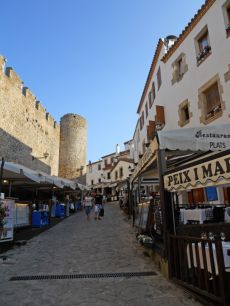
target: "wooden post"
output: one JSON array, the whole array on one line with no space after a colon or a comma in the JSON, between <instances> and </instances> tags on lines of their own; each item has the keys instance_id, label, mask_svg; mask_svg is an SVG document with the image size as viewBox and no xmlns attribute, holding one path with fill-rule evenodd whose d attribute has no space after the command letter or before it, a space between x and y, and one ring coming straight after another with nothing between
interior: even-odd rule
<instances>
[{"instance_id":1,"label":"wooden post","mask_svg":"<svg viewBox=\"0 0 230 306\"><path fill-rule=\"evenodd\" d=\"M128 199L128 219L132 218L131 217L131 198L130 183L130 179L128 176L127 181L127 185Z\"/></svg>"},{"instance_id":2,"label":"wooden post","mask_svg":"<svg viewBox=\"0 0 230 306\"><path fill-rule=\"evenodd\" d=\"M3 156L1 164L0 177L0 196L2 191L2 185L3 175L3 171L5 160L4 162L4 158Z\"/></svg>"},{"instance_id":3,"label":"wooden post","mask_svg":"<svg viewBox=\"0 0 230 306\"><path fill-rule=\"evenodd\" d=\"M8 196L11 197L12 187L12 181L10 179L9 184L9 189Z\"/></svg>"},{"instance_id":4,"label":"wooden post","mask_svg":"<svg viewBox=\"0 0 230 306\"><path fill-rule=\"evenodd\" d=\"M157 152L158 164L159 187L160 191L160 199L162 214L163 230L164 250L164 255L166 259L168 256L168 236L171 231L172 234L173 230L173 226L171 202L171 195L167 192L165 191L164 186L164 174L166 170L165 150L161 149L160 148Z\"/></svg>"}]
</instances>

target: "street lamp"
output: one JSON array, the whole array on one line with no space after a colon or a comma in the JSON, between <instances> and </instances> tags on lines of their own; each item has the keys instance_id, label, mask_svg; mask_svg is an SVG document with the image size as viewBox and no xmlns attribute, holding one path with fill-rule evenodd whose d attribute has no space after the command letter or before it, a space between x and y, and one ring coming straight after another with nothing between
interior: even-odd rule
<instances>
[{"instance_id":1,"label":"street lamp","mask_svg":"<svg viewBox=\"0 0 230 306\"><path fill-rule=\"evenodd\" d=\"M49 153L47 151L43 153L43 156L39 157L32 156L32 160L37 159L47 159L49 157Z\"/></svg>"}]
</instances>

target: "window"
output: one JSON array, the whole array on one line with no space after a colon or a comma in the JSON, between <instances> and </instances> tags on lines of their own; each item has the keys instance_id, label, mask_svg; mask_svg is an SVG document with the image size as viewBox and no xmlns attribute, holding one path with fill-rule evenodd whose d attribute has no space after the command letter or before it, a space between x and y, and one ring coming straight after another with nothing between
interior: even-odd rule
<instances>
[{"instance_id":1,"label":"window","mask_svg":"<svg viewBox=\"0 0 230 306\"><path fill-rule=\"evenodd\" d=\"M104 160L105 166L107 166L107 159Z\"/></svg>"},{"instance_id":2,"label":"window","mask_svg":"<svg viewBox=\"0 0 230 306\"><path fill-rule=\"evenodd\" d=\"M98 183L101 183L101 178L99 178L98 181Z\"/></svg>"},{"instance_id":3,"label":"window","mask_svg":"<svg viewBox=\"0 0 230 306\"><path fill-rule=\"evenodd\" d=\"M200 122L205 124L209 123L218 118L222 116L223 108L224 110L225 105L224 101L222 99L222 95L223 89L220 83L220 81L218 75L217 75L199 89L199 106L201 109L201 113Z\"/></svg>"},{"instance_id":4,"label":"window","mask_svg":"<svg viewBox=\"0 0 230 306\"><path fill-rule=\"evenodd\" d=\"M149 92L148 96L149 106L149 110L151 108L153 103L152 102L152 94L153 93Z\"/></svg>"},{"instance_id":5,"label":"window","mask_svg":"<svg viewBox=\"0 0 230 306\"><path fill-rule=\"evenodd\" d=\"M119 169L119 177L122 178L123 176L123 168L121 166Z\"/></svg>"},{"instance_id":6,"label":"window","mask_svg":"<svg viewBox=\"0 0 230 306\"><path fill-rule=\"evenodd\" d=\"M101 170L101 164L98 164L98 170Z\"/></svg>"},{"instance_id":7,"label":"window","mask_svg":"<svg viewBox=\"0 0 230 306\"><path fill-rule=\"evenodd\" d=\"M205 32L199 40L198 38L199 51L202 52L209 46L208 39L208 32Z\"/></svg>"},{"instance_id":8,"label":"window","mask_svg":"<svg viewBox=\"0 0 230 306\"><path fill-rule=\"evenodd\" d=\"M92 181L91 179L91 185L95 184L94 183L93 179Z\"/></svg>"},{"instance_id":9,"label":"window","mask_svg":"<svg viewBox=\"0 0 230 306\"><path fill-rule=\"evenodd\" d=\"M178 63L178 74L181 78L183 74L183 68L182 70L183 66L183 62L181 57L180 60L179 58L177 65Z\"/></svg>"},{"instance_id":10,"label":"window","mask_svg":"<svg viewBox=\"0 0 230 306\"><path fill-rule=\"evenodd\" d=\"M188 65L186 63L186 57L184 53L182 53L176 60L172 65L173 69L173 73L172 82L171 80L172 85L177 82L178 82L182 79L184 75L188 70Z\"/></svg>"},{"instance_id":11,"label":"window","mask_svg":"<svg viewBox=\"0 0 230 306\"><path fill-rule=\"evenodd\" d=\"M143 110L140 118L140 129L142 129L144 125L144 113Z\"/></svg>"},{"instance_id":12,"label":"window","mask_svg":"<svg viewBox=\"0 0 230 306\"><path fill-rule=\"evenodd\" d=\"M156 96L155 89L155 84L156 83L152 82L152 105L154 101Z\"/></svg>"},{"instance_id":13,"label":"window","mask_svg":"<svg viewBox=\"0 0 230 306\"><path fill-rule=\"evenodd\" d=\"M211 48L209 38L208 30L207 25L198 35L195 39L196 51L197 57L197 63L198 65L204 61L211 52Z\"/></svg>"},{"instance_id":14,"label":"window","mask_svg":"<svg viewBox=\"0 0 230 306\"><path fill-rule=\"evenodd\" d=\"M185 121L188 121L190 117L189 114L189 110L188 105L184 106L182 109L182 113Z\"/></svg>"},{"instance_id":15,"label":"window","mask_svg":"<svg viewBox=\"0 0 230 306\"><path fill-rule=\"evenodd\" d=\"M213 110L217 108L219 110L221 107L220 97L218 88L218 84L216 83L215 83L212 85L206 90L204 92L205 97L206 101L207 113L211 113Z\"/></svg>"},{"instance_id":16,"label":"window","mask_svg":"<svg viewBox=\"0 0 230 306\"><path fill-rule=\"evenodd\" d=\"M111 178L110 173L109 171L107 174L107 179L110 179Z\"/></svg>"},{"instance_id":17,"label":"window","mask_svg":"<svg viewBox=\"0 0 230 306\"><path fill-rule=\"evenodd\" d=\"M119 172L115 171L115 180L119 179L118 178L118 173Z\"/></svg>"},{"instance_id":18,"label":"window","mask_svg":"<svg viewBox=\"0 0 230 306\"><path fill-rule=\"evenodd\" d=\"M226 31L227 37L229 37L230 35L230 2L229 0L227 1L226 2L223 7L224 19Z\"/></svg>"},{"instance_id":19,"label":"window","mask_svg":"<svg viewBox=\"0 0 230 306\"><path fill-rule=\"evenodd\" d=\"M228 22L228 26L230 26L230 4L227 8L227 12Z\"/></svg>"},{"instance_id":20,"label":"window","mask_svg":"<svg viewBox=\"0 0 230 306\"><path fill-rule=\"evenodd\" d=\"M146 119L148 116L148 104L146 102L145 107Z\"/></svg>"},{"instance_id":21,"label":"window","mask_svg":"<svg viewBox=\"0 0 230 306\"><path fill-rule=\"evenodd\" d=\"M189 103L187 99L186 101L182 102L179 106L179 111L178 109L179 117L178 125L182 127L187 124L189 123L191 116L192 118L192 113L189 112Z\"/></svg>"},{"instance_id":22,"label":"window","mask_svg":"<svg viewBox=\"0 0 230 306\"><path fill-rule=\"evenodd\" d=\"M158 89L159 90L162 83L161 74L160 66L157 73L157 77Z\"/></svg>"}]
</instances>

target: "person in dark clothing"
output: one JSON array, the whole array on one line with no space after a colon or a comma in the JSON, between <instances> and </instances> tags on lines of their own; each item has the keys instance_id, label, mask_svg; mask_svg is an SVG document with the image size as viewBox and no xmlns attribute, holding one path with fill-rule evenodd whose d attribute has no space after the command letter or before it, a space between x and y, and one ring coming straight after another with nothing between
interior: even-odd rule
<instances>
[{"instance_id":1,"label":"person in dark clothing","mask_svg":"<svg viewBox=\"0 0 230 306\"><path fill-rule=\"evenodd\" d=\"M95 220L99 220L101 219L99 215L100 211L101 207L102 209L103 196L99 193L97 193L95 197L95 205L94 209L95 213Z\"/></svg>"}]
</instances>

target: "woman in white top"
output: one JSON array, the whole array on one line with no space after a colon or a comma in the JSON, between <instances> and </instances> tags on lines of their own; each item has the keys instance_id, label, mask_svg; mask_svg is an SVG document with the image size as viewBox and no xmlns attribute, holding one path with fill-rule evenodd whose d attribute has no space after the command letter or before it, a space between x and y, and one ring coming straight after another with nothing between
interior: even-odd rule
<instances>
[{"instance_id":1,"label":"woman in white top","mask_svg":"<svg viewBox=\"0 0 230 306\"><path fill-rule=\"evenodd\" d=\"M92 195L86 195L84 199L84 203L83 201L84 205L85 211L87 218L88 222L90 219L90 214L93 204L93 199L94 201L93 197L90 196Z\"/></svg>"}]
</instances>

